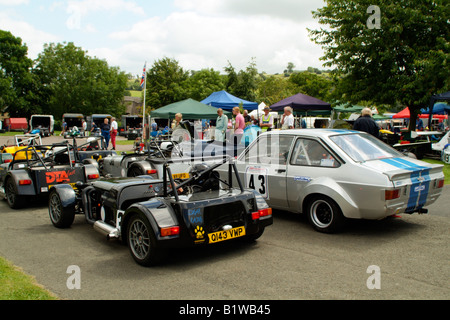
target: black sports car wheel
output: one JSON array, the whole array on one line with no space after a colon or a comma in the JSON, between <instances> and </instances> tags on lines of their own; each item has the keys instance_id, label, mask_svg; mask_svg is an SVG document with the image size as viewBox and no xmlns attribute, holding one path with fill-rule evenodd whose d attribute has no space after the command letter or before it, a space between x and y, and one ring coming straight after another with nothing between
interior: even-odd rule
<instances>
[{"instance_id":1,"label":"black sports car wheel","mask_svg":"<svg viewBox=\"0 0 450 320\"><path fill-rule=\"evenodd\" d=\"M142 214L137 214L130 219L127 230L127 235L128 245L132 256L137 263L144 266L152 266L159 262L161 258L161 254L159 249L156 244L156 239L152 228L146 217Z\"/></svg>"},{"instance_id":2,"label":"black sports car wheel","mask_svg":"<svg viewBox=\"0 0 450 320\"><path fill-rule=\"evenodd\" d=\"M73 208L64 208L62 204L61 199L58 193L54 190L50 193L49 200L49 215L52 222L55 227L63 229L64 228L69 228L72 224L74 220L75 216L75 212L74 212Z\"/></svg>"},{"instance_id":3,"label":"black sports car wheel","mask_svg":"<svg viewBox=\"0 0 450 320\"><path fill-rule=\"evenodd\" d=\"M259 231L258 232L253 234L249 234L239 239L242 239L242 241L251 243L254 242L261 237L265 230L265 227L260 227Z\"/></svg>"},{"instance_id":4,"label":"black sports car wheel","mask_svg":"<svg viewBox=\"0 0 450 320\"><path fill-rule=\"evenodd\" d=\"M23 207L24 205L23 196L18 195L17 189L13 179L11 178L9 179L8 179L5 185L5 195L8 205L13 209L19 209Z\"/></svg>"},{"instance_id":5,"label":"black sports car wheel","mask_svg":"<svg viewBox=\"0 0 450 320\"><path fill-rule=\"evenodd\" d=\"M309 202L307 210L308 220L317 231L325 233L332 233L338 231L342 224L345 218L344 217L341 210L334 200L324 196L317 196Z\"/></svg>"},{"instance_id":6,"label":"black sports car wheel","mask_svg":"<svg viewBox=\"0 0 450 320\"><path fill-rule=\"evenodd\" d=\"M140 168L136 167L133 167L129 169L128 173L128 177L135 177L139 176L144 175L144 174Z\"/></svg>"}]
</instances>

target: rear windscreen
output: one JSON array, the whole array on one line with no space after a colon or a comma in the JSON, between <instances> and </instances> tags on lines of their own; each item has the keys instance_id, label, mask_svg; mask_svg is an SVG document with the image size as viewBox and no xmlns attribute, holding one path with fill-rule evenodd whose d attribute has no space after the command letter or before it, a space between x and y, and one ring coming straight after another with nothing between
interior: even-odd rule
<instances>
[{"instance_id":1,"label":"rear windscreen","mask_svg":"<svg viewBox=\"0 0 450 320\"><path fill-rule=\"evenodd\" d=\"M31 125L35 128L39 126L46 127L50 127L50 125L51 119L48 117L33 117L31 120Z\"/></svg>"}]
</instances>

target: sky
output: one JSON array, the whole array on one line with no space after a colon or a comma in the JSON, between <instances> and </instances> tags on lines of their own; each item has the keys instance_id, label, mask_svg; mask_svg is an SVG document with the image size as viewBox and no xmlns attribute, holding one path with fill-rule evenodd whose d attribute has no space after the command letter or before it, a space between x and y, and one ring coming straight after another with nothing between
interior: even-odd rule
<instances>
[{"instance_id":1,"label":"sky","mask_svg":"<svg viewBox=\"0 0 450 320\"><path fill-rule=\"evenodd\" d=\"M106 60L110 66L117 66L123 71L136 75L141 74L145 61L149 68L157 60L166 57L176 59L185 70L196 70L211 68L222 73L229 61L236 70L245 69L254 57L259 72L265 72L270 74L281 73L285 70L289 62L293 62L296 70L303 70L309 67L323 69L321 58L323 50L311 41L306 28L316 29L320 26L312 16L312 11L324 6L323 0L63 0L0 0L0 29L10 31L15 37L20 37L27 46L29 58L36 59L46 43L56 43L71 42L87 51L90 56Z\"/></svg>"}]
</instances>

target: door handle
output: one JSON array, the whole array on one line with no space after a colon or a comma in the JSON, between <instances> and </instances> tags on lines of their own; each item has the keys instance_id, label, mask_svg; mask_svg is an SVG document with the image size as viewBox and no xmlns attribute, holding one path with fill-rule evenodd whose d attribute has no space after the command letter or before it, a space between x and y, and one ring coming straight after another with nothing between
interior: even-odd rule
<instances>
[{"instance_id":1,"label":"door handle","mask_svg":"<svg viewBox=\"0 0 450 320\"><path fill-rule=\"evenodd\" d=\"M279 169L275 171L278 173L286 173L286 169Z\"/></svg>"}]
</instances>

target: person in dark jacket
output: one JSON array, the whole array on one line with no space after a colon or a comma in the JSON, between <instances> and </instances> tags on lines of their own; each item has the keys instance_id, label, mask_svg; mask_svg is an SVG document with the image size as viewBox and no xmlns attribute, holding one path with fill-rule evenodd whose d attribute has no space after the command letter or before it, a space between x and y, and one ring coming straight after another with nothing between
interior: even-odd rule
<instances>
[{"instance_id":1,"label":"person in dark jacket","mask_svg":"<svg viewBox=\"0 0 450 320\"><path fill-rule=\"evenodd\" d=\"M368 108L366 108L362 110L362 114L360 118L358 118L354 124L353 129L354 130L366 132L377 138L381 137L380 136L379 131L380 129L376 122L373 120L372 115L372 111Z\"/></svg>"},{"instance_id":2,"label":"person in dark jacket","mask_svg":"<svg viewBox=\"0 0 450 320\"><path fill-rule=\"evenodd\" d=\"M106 150L108 149L111 136L110 135L111 126L110 126L108 117L107 119L106 117L104 120L104 122L100 127L101 131L101 135L105 138Z\"/></svg>"}]
</instances>

